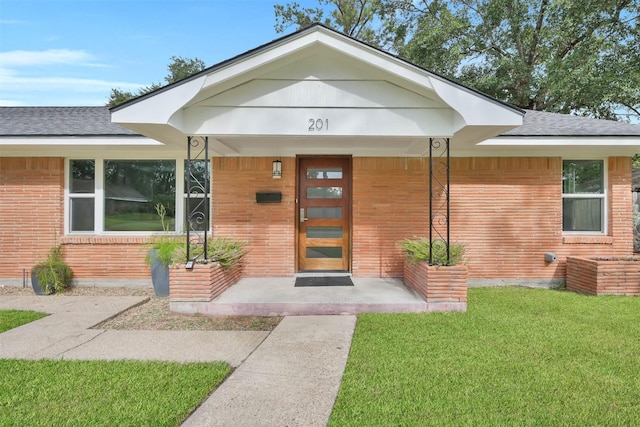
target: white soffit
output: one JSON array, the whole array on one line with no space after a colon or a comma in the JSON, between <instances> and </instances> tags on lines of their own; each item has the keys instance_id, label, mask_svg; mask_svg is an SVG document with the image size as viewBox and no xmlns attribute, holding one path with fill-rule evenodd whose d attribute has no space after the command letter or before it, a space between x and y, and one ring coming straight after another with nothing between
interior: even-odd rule
<instances>
[{"instance_id":1,"label":"white soffit","mask_svg":"<svg viewBox=\"0 0 640 427\"><path fill-rule=\"evenodd\" d=\"M453 137L454 143L473 144L506 131L522 124L522 113L466 88L457 85L389 55L321 26L314 26L243 56L210 72L168 88L113 111L112 121L140 133L169 144L183 144L185 135L208 135L223 139L259 136L311 136L321 132L323 136L356 137L360 136L409 137Z\"/></svg>"}]
</instances>

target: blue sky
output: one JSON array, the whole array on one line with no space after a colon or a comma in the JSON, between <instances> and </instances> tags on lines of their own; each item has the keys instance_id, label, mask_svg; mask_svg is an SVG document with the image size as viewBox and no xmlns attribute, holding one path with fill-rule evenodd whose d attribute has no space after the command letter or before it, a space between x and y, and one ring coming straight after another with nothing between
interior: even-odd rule
<instances>
[{"instance_id":1,"label":"blue sky","mask_svg":"<svg viewBox=\"0 0 640 427\"><path fill-rule=\"evenodd\" d=\"M156 82L162 82L167 73L166 67L172 55L202 59L208 67L282 36L274 31L275 18L273 5L288 1L260 0L0 0L0 106L32 106L105 105L111 88L131 90ZM295 0L303 6L317 6L316 0Z\"/></svg>"}]
</instances>

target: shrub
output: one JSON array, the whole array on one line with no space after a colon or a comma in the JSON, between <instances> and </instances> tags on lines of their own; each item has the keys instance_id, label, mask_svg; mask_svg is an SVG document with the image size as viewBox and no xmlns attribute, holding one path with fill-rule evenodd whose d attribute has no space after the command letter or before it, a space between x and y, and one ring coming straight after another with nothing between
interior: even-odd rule
<instances>
[{"instance_id":1,"label":"shrub","mask_svg":"<svg viewBox=\"0 0 640 427\"><path fill-rule=\"evenodd\" d=\"M237 265L242 258L246 253L247 242L221 237L207 239L207 262L218 262L223 268L228 268ZM165 237L151 244L152 248L157 250L156 257L166 266L186 261L186 241L184 236ZM191 249L189 258L201 260L203 255L202 245ZM147 262L151 261L149 255L147 255Z\"/></svg>"},{"instance_id":2,"label":"shrub","mask_svg":"<svg viewBox=\"0 0 640 427\"><path fill-rule=\"evenodd\" d=\"M449 246L450 260L447 264L447 250L446 243L441 240L434 240L432 245L428 238L424 237L417 237L410 239L405 239L399 242L403 252L408 261L412 263L429 262L431 250L433 250L432 265L448 265L452 266L466 263L465 257L466 246L460 243L450 242Z\"/></svg>"},{"instance_id":3,"label":"shrub","mask_svg":"<svg viewBox=\"0 0 640 427\"><path fill-rule=\"evenodd\" d=\"M72 277L72 269L62 259L62 247L58 245L50 249L47 259L35 265L33 269L33 273L42 289L43 293L48 294L55 292L60 292L64 290L70 282Z\"/></svg>"}]
</instances>

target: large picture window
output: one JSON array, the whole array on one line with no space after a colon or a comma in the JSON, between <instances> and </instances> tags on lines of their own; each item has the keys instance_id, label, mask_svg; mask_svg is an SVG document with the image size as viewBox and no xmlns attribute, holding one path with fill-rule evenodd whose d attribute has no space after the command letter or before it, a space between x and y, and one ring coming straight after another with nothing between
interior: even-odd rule
<instances>
[{"instance_id":1,"label":"large picture window","mask_svg":"<svg viewBox=\"0 0 640 427\"><path fill-rule=\"evenodd\" d=\"M167 160L105 160L104 165L104 231L163 231L161 222L155 207L162 204L166 210L165 222L172 231L175 227L176 161Z\"/></svg>"},{"instance_id":2,"label":"large picture window","mask_svg":"<svg viewBox=\"0 0 640 427\"><path fill-rule=\"evenodd\" d=\"M563 160L563 186L563 232L576 232L605 233L605 213L606 201L604 160Z\"/></svg>"},{"instance_id":3,"label":"large picture window","mask_svg":"<svg viewBox=\"0 0 640 427\"><path fill-rule=\"evenodd\" d=\"M160 232L164 229L156 208L160 205L165 207L164 225L170 232L181 232L185 230L184 222L187 215L186 198L187 176L183 181L176 178L184 173L186 164L182 161L171 160L71 159L68 163L67 231L73 233L132 232ZM196 169L196 177L201 179L203 174L210 174L208 162L202 162ZM204 200L204 192L191 188L198 200ZM208 224L201 224L201 230L209 229Z\"/></svg>"}]
</instances>

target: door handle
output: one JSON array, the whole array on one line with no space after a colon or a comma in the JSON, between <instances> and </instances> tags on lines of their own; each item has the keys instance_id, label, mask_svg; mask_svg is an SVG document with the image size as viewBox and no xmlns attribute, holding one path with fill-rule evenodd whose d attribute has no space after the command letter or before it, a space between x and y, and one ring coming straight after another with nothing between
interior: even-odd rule
<instances>
[{"instance_id":1,"label":"door handle","mask_svg":"<svg viewBox=\"0 0 640 427\"><path fill-rule=\"evenodd\" d=\"M308 220L309 219L305 217L305 210L304 208L300 208L300 222L302 223Z\"/></svg>"}]
</instances>

